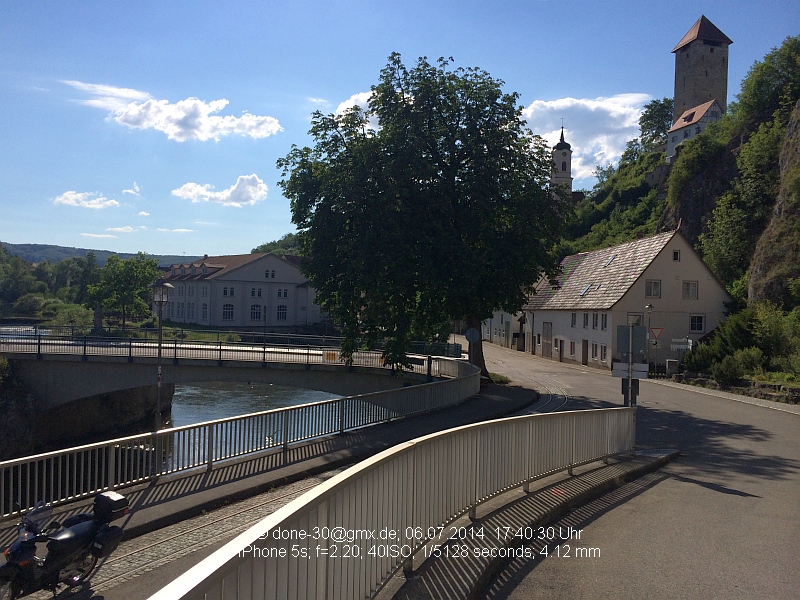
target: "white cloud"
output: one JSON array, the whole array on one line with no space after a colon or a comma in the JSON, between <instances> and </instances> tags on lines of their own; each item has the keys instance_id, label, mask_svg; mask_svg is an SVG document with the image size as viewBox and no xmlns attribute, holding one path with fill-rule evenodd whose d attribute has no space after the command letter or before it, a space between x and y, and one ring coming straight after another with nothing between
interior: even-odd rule
<instances>
[{"instance_id":1,"label":"white cloud","mask_svg":"<svg viewBox=\"0 0 800 600\"><path fill-rule=\"evenodd\" d=\"M130 233L134 231L134 228L130 226L122 226L124 227L108 228L107 227L107 231L111 231L123 233Z\"/></svg>"},{"instance_id":2,"label":"white cloud","mask_svg":"<svg viewBox=\"0 0 800 600\"><path fill-rule=\"evenodd\" d=\"M628 93L590 99L563 98L551 101L536 100L523 110L523 116L532 130L546 139L551 146L558 142L560 136L561 118L564 118L565 140L572 145L572 174L576 181L575 189L591 184L586 180L590 178L597 165L606 165L618 161L628 141L640 135L638 122L644 104L651 100L651 96L641 93Z\"/></svg>"},{"instance_id":3,"label":"white cloud","mask_svg":"<svg viewBox=\"0 0 800 600\"><path fill-rule=\"evenodd\" d=\"M229 115L221 116L216 114L228 105L228 99L215 100L208 103L193 97L173 103L166 100L155 100L147 93L132 89L70 81L63 82L92 96L81 103L110 111L109 119L128 127L138 129L154 129L167 134L168 138L181 142L188 140L206 141L212 138L216 141L225 136L235 134L258 139L273 135L284 130L275 117L255 115L245 112L239 117Z\"/></svg>"},{"instance_id":4,"label":"white cloud","mask_svg":"<svg viewBox=\"0 0 800 600\"><path fill-rule=\"evenodd\" d=\"M150 213L145 211L140 211L137 216L146 217L150 216Z\"/></svg>"},{"instance_id":5,"label":"white cloud","mask_svg":"<svg viewBox=\"0 0 800 600\"><path fill-rule=\"evenodd\" d=\"M362 92L354 94L348 99L340 103L337 107L335 114L340 115L344 113L348 109L354 106L358 106L366 111L368 107L368 102L373 92Z\"/></svg>"},{"instance_id":6,"label":"white cloud","mask_svg":"<svg viewBox=\"0 0 800 600\"><path fill-rule=\"evenodd\" d=\"M91 238L117 238L117 236L109 234L98 234L86 233L82 233L79 235Z\"/></svg>"},{"instance_id":7,"label":"white cloud","mask_svg":"<svg viewBox=\"0 0 800 600\"><path fill-rule=\"evenodd\" d=\"M214 191L214 186L207 184L187 183L172 192L173 195L184 199L188 199L195 203L203 201L220 203L226 206L240 207L253 204L267 197L268 187L256 174L245 176L239 176L235 184L228 189L218 192Z\"/></svg>"},{"instance_id":8,"label":"white cloud","mask_svg":"<svg viewBox=\"0 0 800 600\"><path fill-rule=\"evenodd\" d=\"M170 233L189 233L194 231L195 230L180 228L175 229L161 228L157 228L156 231Z\"/></svg>"},{"instance_id":9,"label":"white cloud","mask_svg":"<svg viewBox=\"0 0 800 600\"><path fill-rule=\"evenodd\" d=\"M116 200L107 198L96 192L85 192L67 191L54 199L54 204L61 204L71 206L95 209L102 209L120 205Z\"/></svg>"},{"instance_id":10,"label":"white cloud","mask_svg":"<svg viewBox=\"0 0 800 600\"><path fill-rule=\"evenodd\" d=\"M82 104L110 111L124 110L130 102L145 101L152 97L145 92L140 91L128 88L120 88L112 86L99 84L92 84L71 80L65 80L61 82L86 93L91 94L91 98L81 101Z\"/></svg>"},{"instance_id":11,"label":"white cloud","mask_svg":"<svg viewBox=\"0 0 800 600\"><path fill-rule=\"evenodd\" d=\"M306 99L310 102L310 103L320 105L326 105L330 104L328 100L320 98L310 97Z\"/></svg>"},{"instance_id":12,"label":"white cloud","mask_svg":"<svg viewBox=\"0 0 800 600\"><path fill-rule=\"evenodd\" d=\"M121 192L124 194L130 194L139 197L140 195L140 188L136 182L134 181L133 185L131 189L125 189Z\"/></svg>"}]
</instances>

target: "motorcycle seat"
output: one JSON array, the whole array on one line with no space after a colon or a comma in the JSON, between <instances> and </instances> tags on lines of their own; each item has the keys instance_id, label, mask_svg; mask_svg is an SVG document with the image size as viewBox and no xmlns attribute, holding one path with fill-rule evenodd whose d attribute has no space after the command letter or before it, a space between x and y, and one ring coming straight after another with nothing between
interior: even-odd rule
<instances>
[{"instance_id":1,"label":"motorcycle seat","mask_svg":"<svg viewBox=\"0 0 800 600\"><path fill-rule=\"evenodd\" d=\"M95 521L84 521L65 529L50 537L47 543L47 549L50 554L69 554L83 547L89 547L97 533L100 525Z\"/></svg>"}]
</instances>

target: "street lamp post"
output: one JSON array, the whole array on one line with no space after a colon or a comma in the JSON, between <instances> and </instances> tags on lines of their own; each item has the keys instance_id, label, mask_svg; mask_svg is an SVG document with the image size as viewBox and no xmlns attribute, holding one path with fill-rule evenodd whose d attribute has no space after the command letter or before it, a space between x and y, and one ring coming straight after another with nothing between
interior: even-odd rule
<instances>
[{"instance_id":1,"label":"street lamp post","mask_svg":"<svg viewBox=\"0 0 800 600\"><path fill-rule=\"evenodd\" d=\"M650 336L652 335L651 326L651 319L653 308L653 304L646 304L645 308L648 314L648 324L647 339L648 343L647 352L647 359L649 365L650 355L649 357L650 351ZM655 373L656 366L655 363L653 368Z\"/></svg>"},{"instance_id":2,"label":"street lamp post","mask_svg":"<svg viewBox=\"0 0 800 600\"><path fill-rule=\"evenodd\" d=\"M169 290L175 286L165 281L163 277L159 277L151 287L153 290L153 301L158 310L158 335L157 358L157 367L158 371L157 380L157 396L156 409L154 421L154 431L159 431L161 424L161 378L162 338L162 314L164 305L168 302Z\"/></svg>"}]
</instances>

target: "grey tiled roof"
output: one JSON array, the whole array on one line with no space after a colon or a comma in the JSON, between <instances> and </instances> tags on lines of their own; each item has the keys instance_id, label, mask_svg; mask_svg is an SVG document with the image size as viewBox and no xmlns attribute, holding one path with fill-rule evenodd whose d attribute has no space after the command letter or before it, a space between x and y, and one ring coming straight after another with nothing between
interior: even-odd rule
<instances>
[{"instance_id":1,"label":"grey tiled roof","mask_svg":"<svg viewBox=\"0 0 800 600\"><path fill-rule=\"evenodd\" d=\"M554 287L544 278L535 287L536 293L528 297L528 303L522 308L529 310L610 309L615 303L619 301L677 232L674 230L600 250L568 256L561 262L561 272L558 278L558 286Z\"/></svg>"}]
</instances>

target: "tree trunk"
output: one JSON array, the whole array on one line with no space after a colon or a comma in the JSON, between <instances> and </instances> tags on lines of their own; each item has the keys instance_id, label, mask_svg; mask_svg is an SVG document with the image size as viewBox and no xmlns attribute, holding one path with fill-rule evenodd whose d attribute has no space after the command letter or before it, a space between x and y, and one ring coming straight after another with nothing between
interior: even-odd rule
<instances>
[{"instance_id":1,"label":"tree trunk","mask_svg":"<svg viewBox=\"0 0 800 600\"><path fill-rule=\"evenodd\" d=\"M489 373L486 366L482 345L482 333L478 338L478 342L469 342L469 350L470 362L480 368L483 376L489 377ZM480 334L481 330L481 321L477 316L471 315L466 318L467 328L475 328Z\"/></svg>"}]
</instances>

